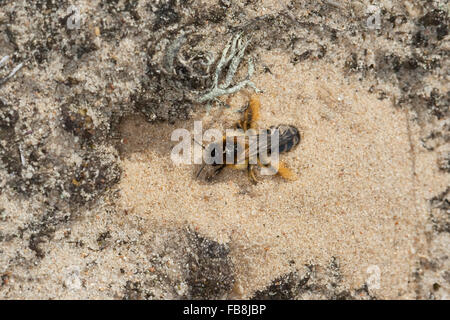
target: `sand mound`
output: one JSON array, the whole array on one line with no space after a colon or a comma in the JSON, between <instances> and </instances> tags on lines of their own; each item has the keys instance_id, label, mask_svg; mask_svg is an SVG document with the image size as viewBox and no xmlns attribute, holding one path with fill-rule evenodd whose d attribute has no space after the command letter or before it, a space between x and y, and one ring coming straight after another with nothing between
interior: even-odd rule
<instances>
[{"instance_id":1,"label":"sand mound","mask_svg":"<svg viewBox=\"0 0 450 320\"><path fill-rule=\"evenodd\" d=\"M406 112L393 109L388 100L381 101L357 85L345 83L344 77L322 62L304 72L302 65L283 69L287 59L281 55L260 58L270 66L277 66L276 72L259 75L254 81L264 92L261 96L262 110L260 127L285 123L297 126L302 133L302 142L296 150L282 157L300 178L294 182L287 182L277 177L266 177L256 186L249 184L245 172L226 170L212 183L194 179L194 167L185 165L175 166L170 159L170 152L175 143L170 141L171 132L176 128L193 129L193 120L203 120L206 127L226 128L239 118L237 111L246 101L245 94L239 94L227 101L234 107L223 110L213 109L210 114L198 113L189 121L167 124L148 124L140 118L127 119L121 127L125 138L122 152L124 176L120 184L123 208L141 216L148 225L149 232L157 225L188 227L217 241L229 244L236 270L238 293L243 297L248 297L277 276L308 263L325 263L334 257L339 259L343 275L350 287L361 287L375 271L380 273L380 289L375 289L378 296L395 297L409 292L408 281L411 276L418 231L427 214L416 207L415 156L412 149Z\"/></svg>"}]
</instances>

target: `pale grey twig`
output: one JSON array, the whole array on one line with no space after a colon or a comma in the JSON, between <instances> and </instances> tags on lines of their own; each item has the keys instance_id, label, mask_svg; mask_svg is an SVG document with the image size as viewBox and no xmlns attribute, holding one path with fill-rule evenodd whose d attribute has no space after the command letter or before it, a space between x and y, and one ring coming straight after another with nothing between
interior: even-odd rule
<instances>
[{"instance_id":1,"label":"pale grey twig","mask_svg":"<svg viewBox=\"0 0 450 320\"><path fill-rule=\"evenodd\" d=\"M18 148L21 162L22 166L26 167L26 160L23 154L23 149L21 145L19 144Z\"/></svg>"},{"instance_id":2,"label":"pale grey twig","mask_svg":"<svg viewBox=\"0 0 450 320\"><path fill-rule=\"evenodd\" d=\"M11 78L23 67L24 63L20 63L20 64L13 68L13 70L4 78L0 79L0 85L2 85L8 81ZM0 61L0 68L7 63L10 57L7 55L8 56L4 56Z\"/></svg>"},{"instance_id":3,"label":"pale grey twig","mask_svg":"<svg viewBox=\"0 0 450 320\"><path fill-rule=\"evenodd\" d=\"M248 66L247 77L233 86L231 86L233 79L243 57L249 41L242 41L241 34L238 34L230 40L222 52L221 58L218 61L214 75L212 88L205 94L198 99L198 102L202 103L208 101L216 100L217 97L237 92L247 86L253 88L256 92L260 92L262 90L257 89L254 83L250 79L254 72L254 66L251 58L248 59ZM223 83L219 85L219 80L222 70L228 65L228 70Z\"/></svg>"},{"instance_id":4,"label":"pale grey twig","mask_svg":"<svg viewBox=\"0 0 450 320\"><path fill-rule=\"evenodd\" d=\"M0 67L1 67L9 60L9 56L7 55L3 57L0 61Z\"/></svg>"},{"instance_id":5,"label":"pale grey twig","mask_svg":"<svg viewBox=\"0 0 450 320\"><path fill-rule=\"evenodd\" d=\"M185 37L185 33L182 32L180 36L168 47L164 60L165 60L164 67L166 67L166 71L170 73L175 73L175 71L173 67L174 63L174 59L176 58L181 47L186 41L188 39Z\"/></svg>"},{"instance_id":6,"label":"pale grey twig","mask_svg":"<svg viewBox=\"0 0 450 320\"><path fill-rule=\"evenodd\" d=\"M175 63L178 63L188 70L189 74L195 76L193 77L205 78L209 77L209 70L211 66L214 62L214 57L212 53L208 53L204 54L203 52L197 53L187 59L184 58L180 51L183 45L186 43L187 39L186 35L190 34L193 31L188 31L186 32L182 31L178 37L169 45L164 56L163 61L163 68L165 72L171 75L176 75ZM206 67L206 73L204 74L195 70L194 71L193 61L199 59L200 59L199 63Z\"/></svg>"},{"instance_id":7,"label":"pale grey twig","mask_svg":"<svg viewBox=\"0 0 450 320\"><path fill-rule=\"evenodd\" d=\"M229 72L228 70L224 83L219 87L222 88L227 88L230 86L242 58L249 42L247 41L242 45L241 39L239 39L239 45L241 48L233 58L229 66Z\"/></svg>"}]
</instances>

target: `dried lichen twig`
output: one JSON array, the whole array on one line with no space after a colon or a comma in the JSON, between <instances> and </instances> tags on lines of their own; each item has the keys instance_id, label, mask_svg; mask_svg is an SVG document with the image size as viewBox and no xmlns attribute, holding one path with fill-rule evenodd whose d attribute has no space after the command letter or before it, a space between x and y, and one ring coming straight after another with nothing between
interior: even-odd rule
<instances>
[{"instance_id":1,"label":"dried lichen twig","mask_svg":"<svg viewBox=\"0 0 450 320\"><path fill-rule=\"evenodd\" d=\"M7 82L10 78L11 78L23 67L24 63L20 63L20 64L13 68L13 70L4 78L0 79L0 86ZM0 61L0 68L2 68L8 61L10 57L7 55L8 56L4 56Z\"/></svg>"},{"instance_id":2,"label":"dried lichen twig","mask_svg":"<svg viewBox=\"0 0 450 320\"><path fill-rule=\"evenodd\" d=\"M222 52L221 58L218 61L214 75L212 88L198 99L198 102L202 103L208 101L215 100L220 96L235 93L247 86L253 88L256 92L260 92L262 90L257 89L254 83L250 79L254 72L254 65L252 59L248 57L248 66L247 77L233 86L231 86L234 77L243 57L249 42L248 40L244 41L241 37L242 34L238 34L230 40ZM219 84L219 79L223 69L227 67L228 65L228 70L223 83Z\"/></svg>"}]
</instances>

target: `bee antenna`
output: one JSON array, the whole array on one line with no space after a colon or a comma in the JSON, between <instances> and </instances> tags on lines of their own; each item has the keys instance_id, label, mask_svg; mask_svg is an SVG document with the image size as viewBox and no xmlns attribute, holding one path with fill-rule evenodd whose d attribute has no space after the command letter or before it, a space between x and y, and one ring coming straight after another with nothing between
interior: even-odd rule
<instances>
[{"instance_id":1,"label":"bee antenna","mask_svg":"<svg viewBox=\"0 0 450 320\"><path fill-rule=\"evenodd\" d=\"M199 170L196 175L196 177L197 179L204 168L206 164L204 163ZM205 146L197 141L194 137L193 140L193 141L199 145L204 149L205 149Z\"/></svg>"},{"instance_id":2,"label":"bee antenna","mask_svg":"<svg viewBox=\"0 0 450 320\"><path fill-rule=\"evenodd\" d=\"M205 149L205 146L197 141L197 139L196 141L194 137L193 140L193 141L199 145L204 149Z\"/></svg>"},{"instance_id":3,"label":"bee antenna","mask_svg":"<svg viewBox=\"0 0 450 320\"><path fill-rule=\"evenodd\" d=\"M197 179L204 168L205 166L205 164L203 164L197 173L196 177Z\"/></svg>"}]
</instances>

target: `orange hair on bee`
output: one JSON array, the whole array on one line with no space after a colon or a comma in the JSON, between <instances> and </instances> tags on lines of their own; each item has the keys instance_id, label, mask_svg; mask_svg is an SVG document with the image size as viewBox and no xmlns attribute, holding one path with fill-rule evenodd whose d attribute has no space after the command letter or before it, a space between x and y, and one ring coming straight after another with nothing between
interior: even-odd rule
<instances>
[{"instance_id":1,"label":"orange hair on bee","mask_svg":"<svg viewBox=\"0 0 450 320\"><path fill-rule=\"evenodd\" d=\"M277 174L281 176L283 178L287 180L291 180L292 181L297 179L296 175L280 161L279 164L279 166Z\"/></svg>"},{"instance_id":2,"label":"orange hair on bee","mask_svg":"<svg viewBox=\"0 0 450 320\"><path fill-rule=\"evenodd\" d=\"M250 99L249 106L246 111L244 117L246 123L248 124L249 128L244 128L247 129L252 128L256 129L256 123L259 119L260 115L260 102L259 97L255 94L253 95L252 95Z\"/></svg>"}]
</instances>

